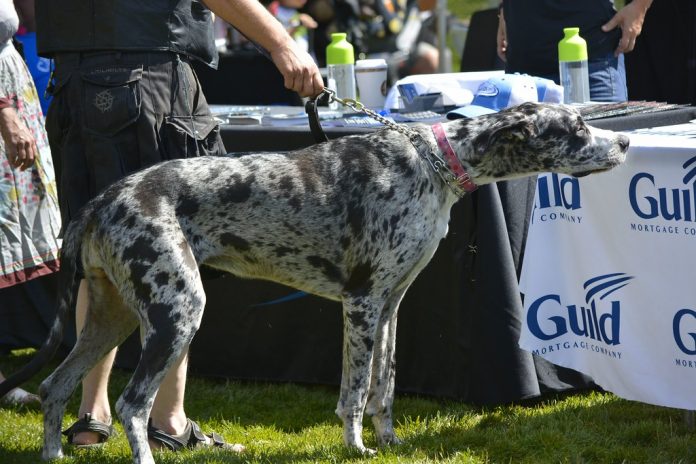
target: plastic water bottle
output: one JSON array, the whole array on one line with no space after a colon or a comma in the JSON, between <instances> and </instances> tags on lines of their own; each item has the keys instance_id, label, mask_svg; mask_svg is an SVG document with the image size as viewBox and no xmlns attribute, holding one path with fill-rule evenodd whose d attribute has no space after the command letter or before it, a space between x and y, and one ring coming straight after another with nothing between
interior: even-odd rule
<instances>
[{"instance_id":1,"label":"plastic water bottle","mask_svg":"<svg viewBox=\"0 0 696 464\"><path fill-rule=\"evenodd\" d=\"M579 28L575 27L564 28L564 37L558 44L560 78L560 83L564 89L564 103L582 103L590 101L587 46L585 41L579 34Z\"/></svg>"},{"instance_id":2,"label":"plastic water bottle","mask_svg":"<svg viewBox=\"0 0 696 464\"><path fill-rule=\"evenodd\" d=\"M331 33L332 42L327 46L326 53L326 58L328 78L328 88L335 91L337 97L355 99L356 97L356 88L354 70L354 51L353 47L346 39L346 33ZM338 103L334 102L330 104L330 108L334 110L338 109Z\"/></svg>"}]
</instances>

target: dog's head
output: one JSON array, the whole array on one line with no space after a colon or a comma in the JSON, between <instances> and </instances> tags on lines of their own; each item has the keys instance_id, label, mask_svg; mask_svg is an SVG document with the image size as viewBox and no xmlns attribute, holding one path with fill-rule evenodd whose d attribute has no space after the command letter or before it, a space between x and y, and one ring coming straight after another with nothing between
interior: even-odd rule
<instances>
[{"instance_id":1,"label":"dog's head","mask_svg":"<svg viewBox=\"0 0 696 464\"><path fill-rule=\"evenodd\" d=\"M567 106L536 103L525 103L494 114L453 121L448 131L450 142L467 169L474 182L480 185L499 180L516 178L544 172L555 172L581 176L613 168L624 161L630 140L624 135L588 126L576 109Z\"/></svg>"}]
</instances>

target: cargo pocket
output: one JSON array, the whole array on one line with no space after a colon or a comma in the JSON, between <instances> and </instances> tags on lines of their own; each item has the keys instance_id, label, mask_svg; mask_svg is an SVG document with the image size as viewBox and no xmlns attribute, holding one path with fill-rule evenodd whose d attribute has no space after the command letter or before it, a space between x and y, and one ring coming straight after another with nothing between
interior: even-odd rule
<instances>
[{"instance_id":1,"label":"cargo pocket","mask_svg":"<svg viewBox=\"0 0 696 464\"><path fill-rule=\"evenodd\" d=\"M164 120L160 136L164 159L173 159L209 155L222 155L223 153L218 123L212 115L195 115L191 116L168 116Z\"/></svg>"},{"instance_id":2,"label":"cargo pocket","mask_svg":"<svg viewBox=\"0 0 696 464\"><path fill-rule=\"evenodd\" d=\"M114 135L138 119L140 114L141 98L139 81L141 80L143 71L141 67L132 69L128 68L118 69L111 68L103 69L93 69L82 74L85 102L84 111L85 127L89 130L104 135Z\"/></svg>"},{"instance_id":3,"label":"cargo pocket","mask_svg":"<svg viewBox=\"0 0 696 464\"><path fill-rule=\"evenodd\" d=\"M87 162L92 182L90 186L91 194L97 194L113 182L140 168L141 164L136 121L139 119L141 111L141 82L143 71L142 67L131 68L121 67L105 67L91 69L82 73L83 119Z\"/></svg>"}]
</instances>

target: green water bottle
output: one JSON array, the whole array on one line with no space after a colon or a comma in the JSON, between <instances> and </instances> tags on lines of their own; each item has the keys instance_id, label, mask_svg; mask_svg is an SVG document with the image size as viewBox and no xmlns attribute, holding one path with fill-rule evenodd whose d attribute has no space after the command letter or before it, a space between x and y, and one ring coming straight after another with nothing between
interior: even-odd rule
<instances>
[{"instance_id":1,"label":"green water bottle","mask_svg":"<svg viewBox=\"0 0 696 464\"><path fill-rule=\"evenodd\" d=\"M579 34L579 28L575 27L564 28L564 37L558 44L560 83L564 90L564 103L584 103L590 101L587 46L585 41Z\"/></svg>"},{"instance_id":2,"label":"green water bottle","mask_svg":"<svg viewBox=\"0 0 696 464\"><path fill-rule=\"evenodd\" d=\"M328 88L334 90L338 98L345 98L356 99L356 87L354 73L354 53L353 46L346 39L346 33L331 33L332 42L326 47L326 57L328 81ZM338 108L337 102L333 102L330 106L332 110Z\"/></svg>"}]
</instances>

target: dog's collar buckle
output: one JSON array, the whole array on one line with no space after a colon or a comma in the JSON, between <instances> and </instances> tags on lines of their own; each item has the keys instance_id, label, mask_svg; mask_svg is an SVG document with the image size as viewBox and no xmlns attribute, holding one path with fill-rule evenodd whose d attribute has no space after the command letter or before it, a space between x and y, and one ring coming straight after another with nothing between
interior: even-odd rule
<instances>
[{"instance_id":1,"label":"dog's collar buckle","mask_svg":"<svg viewBox=\"0 0 696 464\"><path fill-rule=\"evenodd\" d=\"M457 187L467 193L475 191L478 187L472 180L466 169L456 155L448 139L441 122L430 126L439 147L443 154L448 168Z\"/></svg>"}]
</instances>

